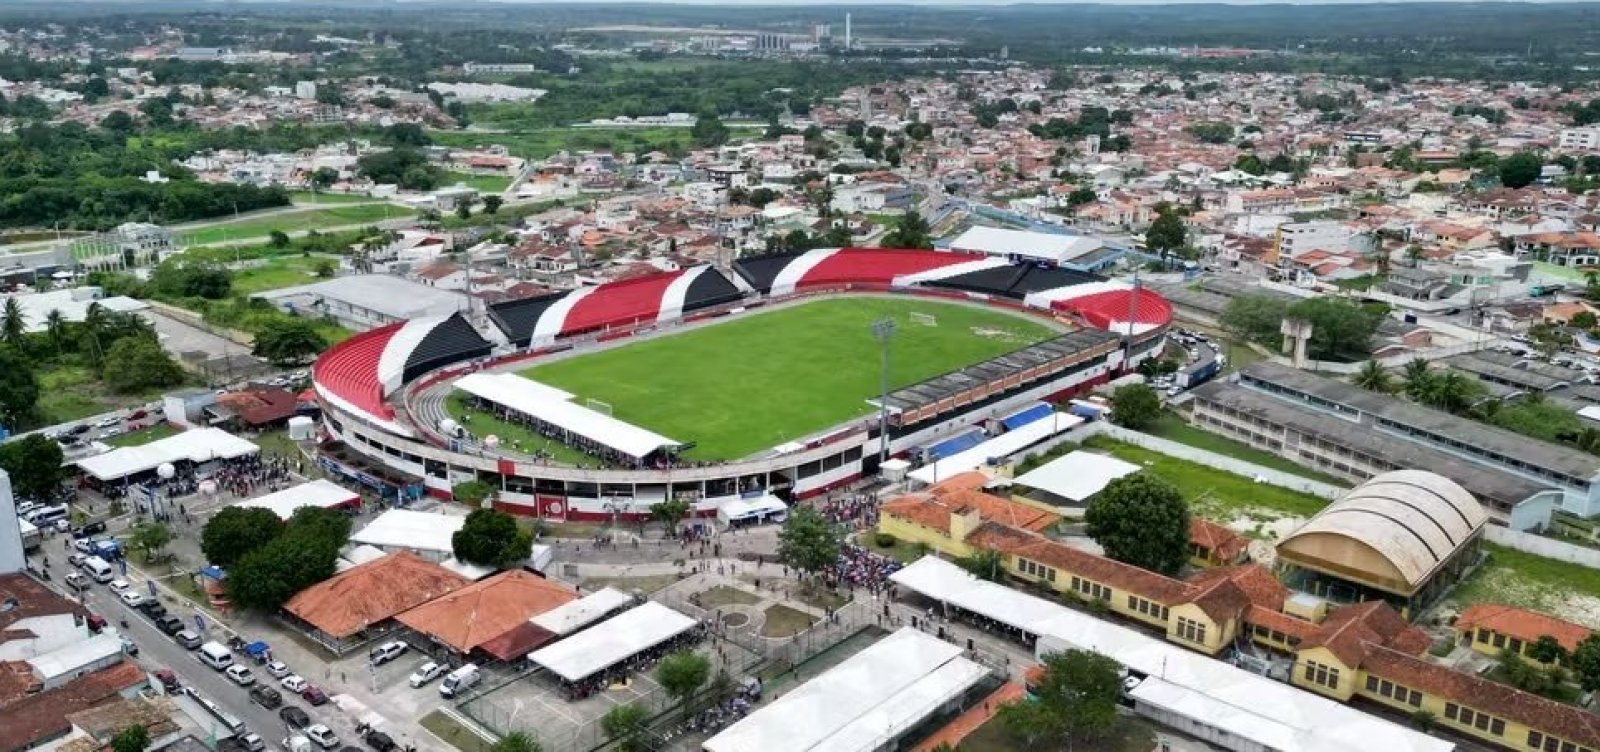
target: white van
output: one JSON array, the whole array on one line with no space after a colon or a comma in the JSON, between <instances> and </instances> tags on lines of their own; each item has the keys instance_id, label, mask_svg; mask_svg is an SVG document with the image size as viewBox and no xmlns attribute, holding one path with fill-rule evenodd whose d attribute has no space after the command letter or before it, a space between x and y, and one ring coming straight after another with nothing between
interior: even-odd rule
<instances>
[{"instance_id":1,"label":"white van","mask_svg":"<svg viewBox=\"0 0 1600 752\"><path fill-rule=\"evenodd\" d=\"M473 664L466 664L448 674L439 687L439 692L443 697L452 698L474 686L481 680L481 671Z\"/></svg>"},{"instance_id":2,"label":"white van","mask_svg":"<svg viewBox=\"0 0 1600 752\"><path fill-rule=\"evenodd\" d=\"M42 527L66 518L68 514L68 507L64 504L36 509L25 516L32 524Z\"/></svg>"},{"instance_id":3,"label":"white van","mask_svg":"<svg viewBox=\"0 0 1600 752\"><path fill-rule=\"evenodd\" d=\"M234 660L231 651L223 645L215 641L208 641L200 647L197 654L198 659L207 665L218 671L225 670L233 664Z\"/></svg>"},{"instance_id":4,"label":"white van","mask_svg":"<svg viewBox=\"0 0 1600 752\"><path fill-rule=\"evenodd\" d=\"M105 560L97 556L90 556L82 562L82 569L95 581L101 583L110 582L115 576L113 569Z\"/></svg>"}]
</instances>

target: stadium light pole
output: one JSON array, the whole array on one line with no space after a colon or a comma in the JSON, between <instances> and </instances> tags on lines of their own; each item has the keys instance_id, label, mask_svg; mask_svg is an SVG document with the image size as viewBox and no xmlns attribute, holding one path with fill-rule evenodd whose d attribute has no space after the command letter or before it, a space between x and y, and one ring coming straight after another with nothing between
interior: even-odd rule
<instances>
[{"instance_id":1,"label":"stadium light pole","mask_svg":"<svg viewBox=\"0 0 1600 752\"><path fill-rule=\"evenodd\" d=\"M889 410L888 405L888 397L890 385L890 344L897 327L893 319L885 317L874 321L870 326L873 337L878 341L881 350L880 399L880 414L879 418L880 438L880 448L879 457L880 465L888 459L890 446L889 442L888 421Z\"/></svg>"}]
</instances>

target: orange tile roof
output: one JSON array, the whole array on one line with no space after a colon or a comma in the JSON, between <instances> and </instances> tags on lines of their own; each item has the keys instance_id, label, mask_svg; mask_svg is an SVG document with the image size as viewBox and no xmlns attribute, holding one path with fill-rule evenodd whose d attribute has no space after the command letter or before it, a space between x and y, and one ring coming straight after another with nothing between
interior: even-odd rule
<instances>
[{"instance_id":1,"label":"orange tile roof","mask_svg":"<svg viewBox=\"0 0 1600 752\"><path fill-rule=\"evenodd\" d=\"M528 620L578 598L577 593L568 587L519 569L506 571L477 583L456 590L400 614L397 620L414 630L429 636L461 653L466 653L525 624Z\"/></svg>"},{"instance_id":2,"label":"orange tile roof","mask_svg":"<svg viewBox=\"0 0 1600 752\"><path fill-rule=\"evenodd\" d=\"M1020 556L1070 574L1076 574L1166 605L1174 605L1187 602L1191 594L1191 587L1182 582L1138 567L1086 552L1030 532L985 521L968 539L972 545L996 550L1007 555Z\"/></svg>"},{"instance_id":3,"label":"orange tile roof","mask_svg":"<svg viewBox=\"0 0 1600 752\"><path fill-rule=\"evenodd\" d=\"M1600 747L1600 717L1580 708L1525 692L1506 685L1447 667L1391 648L1372 646L1360 666L1370 674L1506 719L1590 748Z\"/></svg>"},{"instance_id":4,"label":"orange tile roof","mask_svg":"<svg viewBox=\"0 0 1600 752\"><path fill-rule=\"evenodd\" d=\"M884 503L880 510L883 515L898 518L926 528L948 534L950 513L967 509L976 509L981 519L1034 532L1042 531L1060 520L1060 516L1032 506L982 492L959 483L948 487L941 484L921 493L907 494ZM960 476L950 480L961 480Z\"/></svg>"},{"instance_id":5,"label":"orange tile roof","mask_svg":"<svg viewBox=\"0 0 1600 752\"><path fill-rule=\"evenodd\" d=\"M466 578L409 552L394 552L355 567L297 593L283 607L288 612L335 638L346 637L417 606L466 586L469 582Z\"/></svg>"},{"instance_id":6,"label":"orange tile roof","mask_svg":"<svg viewBox=\"0 0 1600 752\"><path fill-rule=\"evenodd\" d=\"M1249 541L1225 527L1198 517L1191 517L1189 529L1190 542L1211 551L1213 557L1225 562L1236 561L1248 547Z\"/></svg>"},{"instance_id":7,"label":"orange tile roof","mask_svg":"<svg viewBox=\"0 0 1600 752\"><path fill-rule=\"evenodd\" d=\"M1291 637L1303 641L1316 632L1318 625L1273 609L1260 606L1252 606L1246 614L1246 622L1281 632Z\"/></svg>"},{"instance_id":8,"label":"orange tile roof","mask_svg":"<svg viewBox=\"0 0 1600 752\"><path fill-rule=\"evenodd\" d=\"M145 683L145 672L137 665L125 659L113 666L82 676L52 690L29 694L12 702L0 703L0 749L11 750L26 749L45 741L71 732L72 724L66 716L120 697L120 692Z\"/></svg>"},{"instance_id":9,"label":"orange tile roof","mask_svg":"<svg viewBox=\"0 0 1600 752\"><path fill-rule=\"evenodd\" d=\"M1580 642L1591 634L1591 629L1540 612L1499 604L1474 604L1465 609L1457 619L1455 626L1458 631L1469 631L1484 627L1499 633L1531 643L1546 635L1553 636L1568 651L1574 650Z\"/></svg>"},{"instance_id":10,"label":"orange tile roof","mask_svg":"<svg viewBox=\"0 0 1600 752\"><path fill-rule=\"evenodd\" d=\"M1373 646L1387 646L1408 654L1418 654L1427 649L1431 641L1423 631L1408 623L1384 602L1374 600L1339 607L1328 614L1316 632L1305 638L1299 647L1303 649L1326 647L1347 666L1358 667Z\"/></svg>"}]
</instances>

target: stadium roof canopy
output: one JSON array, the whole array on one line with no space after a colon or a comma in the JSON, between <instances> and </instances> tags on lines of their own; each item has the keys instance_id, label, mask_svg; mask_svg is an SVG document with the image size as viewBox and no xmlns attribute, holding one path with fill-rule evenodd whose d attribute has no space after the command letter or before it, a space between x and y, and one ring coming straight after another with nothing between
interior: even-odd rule
<instances>
[{"instance_id":1,"label":"stadium roof canopy","mask_svg":"<svg viewBox=\"0 0 1600 752\"><path fill-rule=\"evenodd\" d=\"M456 382L456 387L477 397L530 417L631 457L641 459L661 449L681 445L677 441L570 401L572 395L514 374L481 372L468 375Z\"/></svg>"},{"instance_id":2,"label":"stadium roof canopy","mask_svg":"<svg viewBox=\"0 0 1600 752\"><path fill-rule=\"evenodd\" d=\"M1117 335L1094 329L1080 329L1035 344L889 393L888 404L891 411L908 411L930 405L979 387L1045 364L1085 353L1096 346L1118 341ZM875 406L881 402L875 398L868 401Z\"/></svg>"},{"instance_id":3,"label":"stadium roof canopy","mask_svg":"<svg viewBox=\"0 0 1600 752\"><path fill-rule=\"evenodd\" d=\"M696 620L653 601L645 603L548 647L530 653L527 659L570 682L577 682L688 631L696 625Z\"/></svg>"},{"instance_id":4,"label":"stadium roof canopy","mask_svg":"<svg viewBox=\"0 0 1600 752\"><path fill-rule=\"evenodd\" d=\"M903 734L978 683L989 670L963 656L961 648L906 626L761 708L705 742L705 752L813 752L869 752L886 747L885 742Z\"/></svg>"},{"instance_id":5,"label":"stadium roof canopy","mask_svg":"<svg viewBox=\"0 0 1600 752\"><path fill-rule=\"evenodd\" d=\"M932 557L924 557L890 577L900 587L987 617L1037 637L1040 654L1074 648L1100 653L1138 674L1158 680L1142 699L1166 711L1265 748L1291 752L1452 752L1455 744L1269 678L1193 652L1150 635L998 584L980 580L955 564Z\"/></svg>"},{"instance_id":6,"label":"stadium roof canopy","mask_svg":"<svg viewBox=\"0 0 1600 752\"><path fill-rule=\"evenodd\" d=\"M76 463L83 471L101 481L116 480L159 468L162 464L186 461L198 464L219 459L231 459L255 454L261 451L256 444L216 428L201 428L186 431L142 445L119 448L106 453L80 460Z\"/></svg>"},{"instance_id":7,"label":"stadium roof canopy","mask_svg":"<svg viewBox=\"0 0 1600 752\"><path fill-rule=\"evenodd\" d=\"M972 227L950 242L950 248L957 251L978 252L994 255L1029 259L1060 264L1070 262L1104 247L1103 243L1097 239L1089 237L987 227Z\"/></svg>"},{"instance_id":8,"label":"stadium roof canopy","mask_svg":"<svg viewBox=\"0 0 1600 752\"><path fill-rule=\"evenodd\" d=\"M924 484L932 484L959 474L972 471L989 465L991 460L1008 457L1048 438L1066 431L1085 422L1084 418L1057 412L1050 418L1038 420L1002 434L974 447L920 468L910 474L912 479Z\"/></svg>"}]
</instances>

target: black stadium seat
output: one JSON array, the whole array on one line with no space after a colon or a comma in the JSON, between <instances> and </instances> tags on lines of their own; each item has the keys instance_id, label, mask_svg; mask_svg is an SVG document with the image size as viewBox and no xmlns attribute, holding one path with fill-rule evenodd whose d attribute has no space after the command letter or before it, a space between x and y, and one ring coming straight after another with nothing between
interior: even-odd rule
<instances>
[{"instance_id":1,"label":"black stadium seat","mask_svg":"<svg viewBox=\"0 0 1600 752\"><path fill-rule=\"evenodd\" d=\"M487 356L492 348L491 343L482 337L462 315L457 313L431 330L407 356L402 378L406 383L426 372L468 359Z\"/></svg>"},{"instance_id":2,"label":"black stadium seat","mask_svg":"<svg viewBox=\"0 0 1600 752\"><path fill-rule=\"evenodd\" d=\"M527 346L540 317L549 307L568 293L558 292L533 297L493 304L488 307L488 316L512 343L520 347Z\"/></svg>"},{"instance_id":3,"label":"black stadium seat","mask_svg":"<svg viewBox=\"0 0 1600 752\"><path fill-rule=\"evenodd\" d=\"M753 287L762 293L769 292L776 278L786 266L801 255L797 253L768 256L737 260L734 264L734 270Z\"/></svg>"}]
</instances>

